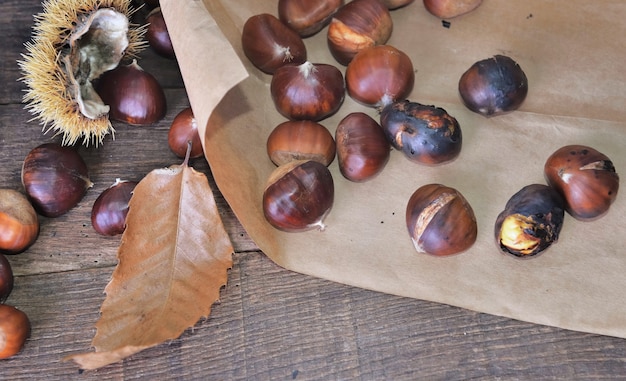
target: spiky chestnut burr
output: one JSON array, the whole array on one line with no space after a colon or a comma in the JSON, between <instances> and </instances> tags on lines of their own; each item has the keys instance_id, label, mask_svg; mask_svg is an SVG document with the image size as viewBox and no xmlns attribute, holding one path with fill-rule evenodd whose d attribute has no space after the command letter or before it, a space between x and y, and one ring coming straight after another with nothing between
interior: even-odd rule
<instances>
[{"instance_id":1,"label":"spiky chestnut burr","mask_svg":"<svg viewBox=\"0 0 626 381\"><path fill-rule=\"evenodd\" d=\"M43 2L43 11L34 17L33 39L25 44L26 52L18 63L22 72L21 80L27 87L23 100L27 108L43 125L44 134L51 131L63 137L62 144L71 145L82 139L84 145L101 143L106 135L115 132L108 117L109 107L104 104L93 88L92 82L104 72L115 68L124 57L134 57L144 46L145 26L132 25L129 20L135 10L130 6L131 0L47 0Z\"/></svg>"}]
</instances>

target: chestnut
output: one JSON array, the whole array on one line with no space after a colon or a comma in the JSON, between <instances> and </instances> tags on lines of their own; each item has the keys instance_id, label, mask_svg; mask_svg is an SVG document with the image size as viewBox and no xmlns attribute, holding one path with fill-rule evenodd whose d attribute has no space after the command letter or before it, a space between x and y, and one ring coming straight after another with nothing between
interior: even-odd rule
<instances>
[{"instance_id":1,"label":"chestnut","mask_svg":"<svg viewBox=\"0 0 626 381\"><path fill-rule=\"evenodd\" d=\"M288 232L301 232L317 228L321 231L325 229L324 219L331 210L334 199L334 184L332 176L328 168L319 162L310 160L293 161L276 168L270 176L262 197L262 205L265 218L274 228Z\"/></svg>"},{"instance_id":2,"label":"chestnut","mask_svg":"<svg viewBox=\"0 0 626 381\"><path fill-rule=\"evenodd\" d=\"M161 11L160 7L156 7L145 17L148 24L145 37L152 49L158 54L164 57L172 59L175 58L175 52L167 28L164 17Z\"/></svg>"},{"instance_id":3,"label":"chestnut","mask_svg":"<svg viewBox=\"0 0 626 381\"><path fill-rule=\"evenodd\" d=\"M278 0L278 16L280 21L295 31L302 37L307 37L317 33L330 22L330 20L337 10L344 5L345 0Z\"/></svg>"},{"instance_id":4,"label":"chestnut","mask_svg":"<svg viewBox=\"0 0 626 381\"><path fill-rule=\"evenodd\" d=\"M264 13L252 16L246 20L242 32L242 48L245 55L255 67L268 74L273 74L276 69L286 64L300 64L305 62L307 58L307 53L305 44L299 34L284 24L277 18L270 14Z\"/></svg>"},{"instance_id":5,"label":"chestnut","mask_svg":"<svg viewBox=\"0 0 626 381\"><path fill-rule=\"evenodd\" d=\"M109 118L133 125L146 125L151 124L163 118L167 110L165 93L156 78L144 70L134 61L128 65L119 65L114 69L103 73L97 82L96 91L104 103L110 107Z\"/></svg>"},{"instance_id":6,"label":"chestnut","mask_svg":"<svg viewBox=\"0 0 626 381\"><path fill-rule=\"evenodd\" d=\"M25 195L15 190L9 189L0 189L0 252L7 254L16 254L22 252L34 243L38 236L39 230L39 222L37 214L31 203Z\"/></svg>"},{"instance_id":7,"label":"chestnut","mask_svg":"<svg viewBox=\"0 0 626 381\"><path fill-rule=\"evenodd\" d=\"M380 117L380 123L388 140L394 148L403 152L408 159L421 164L434 165L445 163L454 159L459 155L462 145L462 134L461 129L456 119L447 113L445 109L430 105L423 105L417 102L402 101L392 103L383 108Z\"/></svg>"},{"instance_id":8,"label":"chestnut","mask_svg":"<svg viewBox=\"0 0 626 381\"><path fill-rule=\"evenodd\" d=\"M203 149L201 139L198 130L197 122L191 107L186 107L177 114L173 120L168 133L168 143L170 150L180 158L185 158L187 151L189 142L191 141L191 147L190 158L197 158L203 156Z\"/></svg>"},{"instance_id":9,"label":"chestnut","mask_svg":"<svg viewBox=\"0 0 626 381\"><path fill-rule=\"evenodd\" d=\"M21 173L22 183L31 202L37 212L46 217L57 217L65 213L78 204L86 193L87 189L94 185L89 178L86 164L76 149L54 143L44 143L30 151L24 160Z\"/></svg>"},{"instance_id":10,"label":"chestnut","mask_svg":"<svg viewBox=\"0 0 626 381\"><path fill-rule=\"evenodd\" d=\"M137 183L133 181L128 181L116 179L115 183L101 193L93 204L91 214L91 222L94 229L97 233L107 236L112 236L124 233L126 218L129 208L129 203L134 189Z\"/></svg>"},{"instance_id":11,"label":"chestnut","mask_svg":"<svg viewBox=\"0 0 626 381\"><path fill-rule=\"evenodd\" d=\"M336 129L335 138L337 149L337 154L340 172L345 178L351 181L358 182L366 181L374 177L383 170L389 160L391 148L381 127L373 118L362 112L354 112L349 114L340 121Z\"/></svg>"},{"instance_id":12,"label":"chestnut","mask_svg":"<svg viewBox=\"0 0 626 381\"><path fill-rule=\"evenodd\" d=\"M367 106L381 108L395 101L405 100L413 89L415 78L414 67L408 55L395 47L388 45L380 45L367 48L360 51L348 65L346 69L346 89L349 96L358 102Z\"/></svg>"},{"instance_id":13,"label":"chestnut","mask_svg":"<svg viewBox=\"0 0 626 381\"><path fill-rule=\"evenodd\" d=\"M30 322L26 314L22 311L12 306L5 304L0 304L0 359L8 358L20 352L26 340L30 334Z\"/></svg>"},{"instance_id":14,"label":"chestnut","mask_svg":"<svg viewBox=\"0 0 626 381\"><path fill-rule=\"evenodd\" d=\"M504 209L497 217L495 225L495 236L497 244L501 251L518 258L531 258L539 254L557 242L564 219L564 200L552 187L542 184L532 184L524 187L510 198L506 204Z\"/></svg>"},{"instance_id":15,"label":"chestnut","mask_svg":"<svg viewBox=\"0 0 626 381\"><path fill-rule=\"evenodd\" d=\"M11 265L7 258L2 254L0 254L0 304L4 303L10 294L13 288L14 283L14 279Z\"/></svg>"},{"instance_id":16,"label":"chestnut","mask_svg":"<svg viewBox=\"0 0 626 381\"><path fill-rule=\"evenodd\" d=\"M526 98L528 90L528 80L520 65L511 58L503 55L497 55L491 58L476 62L461 76L458 87L461 98L466 107L472 111L488 117L495 116L518 109Z\"/></svg>"},{"instance_id":17,"label":"chestnut","mask_svg":"<svg viewBox=\"0 0 626 381\"><path fill-rule=\"evenodd\" d=\"M279 166L295 160L312 160L317 161L327 166L332 162L335 156L336 148L335 142L332 135L327 128L317 122L306 120L299 121L285 121L274 128L267 139L267 153L273 163Z\"/></svg>"},{"instance_id":18,"label":"chestnut","mask_svg":"<svg viewBox=\"0 0 626 381\"><path fill-rule=\"evenodd\" d=\"M272 78L270 85L270 91L272 99L279 113L291 120L308 120L319 121L333 114L339 109L345 98L345 86L343 76L340 70L333 65L321 63L312 63L308 61L299 65L286 65L277 69Z\"/></svg>"},{"instance_id":19,"label":"chestnut","mask_svg":"<svg viewBox=\"0 0 626 381\"><path fill-rule=\"evenodd\" d=\"M393 29L393 22L388 8L379 0L353 0L339 9L331 19L327 32L327 44L332 55L340 64L347 65L359 51L368 47L385 44L390 37Z\"/></svg>"},{"instance_id":20,"label":"chestnut","mask_svg":"<svg viewBox=\"0 0 626 381\"><path fill-rule=\"evenodd\" d=\"M612 161L604 154L591 147L580 145L567 145L556 150L547 160L544 166L544 172L547 182L564 198L566 211L577 220L593 220L605 214L616 199L619 187L619 177Z\"/></svg>"},{"instance_id":21,"label":"chestnut","mask_svg":"<svg viewBox=\"0 0 626 381\"><path fill-rule=\"evenodd\" d=\"M406 222L409 233L416 250L421 253L426 253L437 256L445 256L460 253L470 248L477 239L477 222L473 210L470 205L461 193L455 189L441 184L428 184L417 189L409 199L406 209Z\"/></svg>"},{"instance_id":22,"label":"chestnut","mask_svg":"<svg viewBox=\"0 0 626 381\"><path fill-rule=\"evenodd\" d=\"M412 3L415 0L381 0L384 5L389 9L392 10L400 8Z\"/></svg>"},{"instance_id":23,"label":"chestnut","mask_svg":"<svg viewBox=\"0 0 626 381\"><path fill-rule=\"evenodd\" d=\"M482 0L424 0L423 3L427 11L439 18L446 19L457 17L470 12L477 8L482 2Z\"/></svg>"}]
</instances>

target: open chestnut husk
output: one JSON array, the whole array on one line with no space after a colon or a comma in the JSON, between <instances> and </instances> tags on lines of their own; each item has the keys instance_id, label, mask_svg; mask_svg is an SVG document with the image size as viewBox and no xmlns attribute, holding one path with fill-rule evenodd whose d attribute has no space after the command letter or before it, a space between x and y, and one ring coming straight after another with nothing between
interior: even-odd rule
<instances>
[{"instance_id":1,"label":"open chestnut husk","mask_svg":"<svg viewBox=\"0 0 626 381\"><path fill-rule=\"evenodd\" d=\"M278 166L297 160L312 160L317 161L327 166L333 161L336 151L336 145L332 135L327 128L316 122L305 120L298 121L285 121L274 128L268 137L267 142L267 152L272 162Z\"/></svg>"},{"instance_id":2,"label":"open chestnut husk","mask_svg":"<svg viewBox=\"0 0 626 381\"><path fill-rule=\"evenodd\" d=\"M7 258L2 254L0 254L0 304L4 303L10 294L13 288L14 282L14 278L11 265Z\"/></svg>"},{"instance_id":3,"label":"open chestnut husk","mask_svg":"<svg viewBox=\"0 0 626 381\"><path fill-rule=\"evenodd\" d=\"M461 76L458 87L461 98L466 107L472 111L488 117L495 116L518 109L526 98L528 91L528 80L520 65L508 56L497 55L491 58L476 62Z\"/></svg>"},{"instance_id":4,"label":"open chestnut husk","mask_svg":"<svg viewBox=\"0 0 626 381\"><path fill-rule=\"evenodd\" d=\"M8 358L20 352L30 334L31 325L27 315L22 311L12 306L5 304L0 304L0 359Z\"/></svg>"},{"instance_id":5,"label":"open chestnut husk","mask_svg":"<svg viewBox=\"0 0 626 381\"><path fill-rule=\"evenodd\" d=\"M336 129L335 138L337 149L337 154L340 172L346 179L356 182L362 182L373 178L383 170L389 160L391 148L380 125L375 120L365 113L359 112L354 112L349 114L340 121Z\"/></svg>"},{"instance_id":6,"label":"open chestnut husk","mask_svg":"<svg viewBox=\"0 0 626 381\"><path fill-rule=\"evenodd\" d=\"M89 188L94 184L90 181L86 164L76 149L54 143L45 143L30 151L24 160L21 173L22 183L26 192L36 211L45 217L57 217L65 213L78 204Z\"/></svg>"},{"instance_id":7,"label":"open chestnut husk","mask_svg":"<svg viewBox=\"0 0 626 381\"><path fill-rule=\"evenodd\" d=\"M299 34L281 22L278 18L270 14L265 13L252 16L245 22L242 32L242 48L244 53L253 65L262 71L267 74L273 74L277 68L287 64L300 64L305 62L307 58L307 53L305 44Z\"/></svg>"},{"instance_id":8,"label":"open chestnut husk","mask_svg":"<svg viewBox=\"0 0 626 381\"><path fill-rule=\"evenodd\" d=\"M324 165L318 162L310 160L294 161L283 165L275 169L268 180L262 199L262 205L265 218L274 228L288 232L300 232L314 229L325 230L324 219L331 210L334 200L334 184L332 176L328 168Z\"/></svg>"},{"instance_id":9,"label":"open chestnut husk","mask_svg":"<svg viewBox=\"0 0 626 381\"><path fill-rule=\"evenodd\" d=\"M295 31L302 37L307 37L315 34L328 24L335 13L340 7L344 5L345 0L278 0L278 16L280 21Z\"/></svg>"},{"instance_id":10,"label":"open chestnut husk","mask_svg":"<svg viewBox=\"0 0 626 381\"><path fill-rule=\"evenodd\" d=\"M15 254L23 252L35 242L39 233L39 220L36 212L31 203L25 195L15 190L9 189L0 189L0 252L7 254Z\"/></svg>"},{"instance_id":11,"label":"open chestnut husk","mask_svg":"<svg viewBox=\"0 0 626 381\"><path fill-rule=\"evenodd\" d=\"M477 239L477 222L473 210L468 202L459 191L453 188L439 184L428 184L417 189L409 199L406 209L406 222L409 233L415 248L419 252L439 256L445 256L460 253L470 248Z\"/></svg>"},{"instance_id":12,"label":"open chestnut husk","mask_svg":"<svg viewBox=\"0 0 626 381\"><path fill-rule=\"evenodd\" d=\"M434 165L445 163L455 159L460 153L462 146L462 132L457 120L446 112L443 108L407 101L393 102L382 109L380 117L380 123L388 140L394 148L403 152L408 159L421 164Z\"/></svg>"},{"instance_id":13,"label":"open chestnut husk","mask_svg":"<svg viewBox=\"0 0 626 381\"><path fill-rule=\"evenodd\" d=\"M573 217L579 220L593 220L605 214L616 199L619 187L619 177L612 161L604 154L591 147L580 145L569 145L560 148L549 157L544 166L544 173L547 181L564 198L566 211Z\"/></svg>"},{"instance_id":14,"label":"open chestnut husk","mask_svg":"<svg viewBox=\"0 0 626 381\"><path fill-rule=\"evenodd\" d=\"M428 12L441 19L448 19L460 16L470 12L477 8L482 2L482 0L423 0L424 6Z\"/></svg>"},{"instance_id":15,"label":"open chestnut husk","mask_svg":"<svg viewBox=\"0 0 626 381\"><path fill-rule=\"evenodd\" d=\"M372 46L385 44L390 37L393 29L393 22L388 8L379 0L353 0L342 7L335 13L330 22L327 32L327 44L332 55L341 65L347 65L359 51Z\"/></svg>"},{"instance_id":16,"label":"open chestnut husk","mask_svg":"<svg viewBox=\"0 0 626 381\"><path fill-rule=\"evenodd\" d=\"M345 98L345 86L342 73L338 68L329 64L307 62L300 65L286 65L277 69L272 77L270 88L271 96L276 108L280 114L291 120L306 120L319 121L335 113L341 106Z\"/></svg>"},{"instance_id":17,"label":"open chestnut husk","mask_svg":"<svg viewBox=\"0 0 626 381\"><path fill-rule=\"evenodd\" d=\"M564 220L564 210L565 204L563 199L554 188L541 184L532 184L524 187L510 198L506 204L504 209L497 217L495 225L495 236L497 245L501 251L518 258L533 258L557 242Z\"/></svg>"},{"instance_id":18,"label":"open chestnut husk","mask_svg":"<svg viewBox=\"0 0 626 381\"><path fill-rule=\"evenodd\" d=\"M128 213L130 200L134 189L137 183L133 181L128 181L116 179L115 183L101 193L93 204L91 214L91 222L94 229L97 233L107 236L112 236L122 234L126 227L126 217Z\"/></svg>"}]
</instances>

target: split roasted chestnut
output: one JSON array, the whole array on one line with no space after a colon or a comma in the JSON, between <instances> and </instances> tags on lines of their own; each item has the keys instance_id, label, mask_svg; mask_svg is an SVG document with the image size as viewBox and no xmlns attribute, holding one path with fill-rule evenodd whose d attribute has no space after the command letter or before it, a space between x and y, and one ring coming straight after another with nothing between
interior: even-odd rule
<instances>
[{"instance_id":1,"label":"split roasted chestnut","mask_svg":"<svg viewBox=\"0 0 626 381\"><path fill-rule=\"evenodd\" d=\"M416 102L403 101L390 104L383 109L380 116L381 124L388 140L393 147L401 151L412 161L423 164L432 165L445 163L454 159L459 155L462 145L462 134L461 129L456 119L448 114L444 109L438 107L420 104Z\"/></svg>"},{"instance_id":2,"label":"split roasted chestnut","mask_svg":"<svg viewBox=\"0 0 626 381\"><path fill-rule=\"evenodd\" d=\"M358 52L368 47L385 44L391 36L393 24L389 9L379 0L353 0L339 9L332 18L327 31L327 41L329 49L334 58L342 65L347 65Z\"/></svg>"},{"instance_id":3,"label":"split roasted chestnut","mask_svg":"<svg viewBox=\"0 0 626 381\"><path fill-rule=\"evenodd\" d=\"M526 98L528 90L528 83L526 75L518 63L509 57L502 55L495 56L475 63L461 76L459 83L459 93L466 107L472 111L488 117L495 116L518 109Z\"/></svg>"},{"instance_id":4,"label":"split roasted chestnut","mask_svg":"<svg viewBox=\"0 0 626 381\"><path fill-rule=\"evenodd\" d=\"M460 16L470 12L477 8L482 2L482 0L423 0L424 5L428 12L441 19L448 19Z\"/></svg>"},{"instance_id":5,"label":"split roasted chestnut","mask_svg":"<svg viewBox=\"0 0 626 381\"><path fill-rule=\"evenodd\" d=\"M615 200L619 189L619 177L612 162L607 156L593 148L581 145L567 145L554 152L547 160L544 167L544 174L549 184L559 192L564 199L566 211L575 218L579 220L592 220L604 215Z\"/></svg>"},{"instance_id":6,"label":"split roasted chestnut","mask_svg":"<svg viewBox=\"0 0 626 381\"><path fill-rule=\"evenodd\" d=\"M280 21L295 31L302 37L307 37L315 34L330 22L330 20L337 10L344 4L344 0L278 0L278 13Z\"/></svg>"},{"instance_id":7,"label":"split roasted chestnut","mask_svg":"<svg viewBox=\"0 0 626 381\"><path fill-rule=\"evenodd\" d=\"M306 161L293 161L276 168L270 177L264 191L262 203L265 219L274 227L280 230L290 232L301 232L317 228L321 231L325 229L324 219L331 210L334 199L334 185L332 175L326 166L318 162L310 160Z\"/></svg>"},{"instance_id":8,"label":"split roasted chestnut","mask_svg":"<svg viewBox=\"0 0 626 381\"><path fill-rule=\"evenodd\" d=\"M345 98L345 86L342 73L338 68L329 64L307 62L300 65L286 65L277 69L272 78L270 86L271 97L278 111L287 118L293 120L308 120L319 121L333 114L339 109Z\"/></svg>"},{"instance_id":9,"label":"split roasted chestnut","mask_svg":"<svg viewBox=\"0 0 626 381\"><path fill-rule=\"evenodd\" d=\"M22 183L29 198L37 212L46 217L57 217L65 213L78 204L88 190L93 184L89 178L86 164L76 149L54 143L45 143L30 151L23 163L21 175Z\"/></svg>"},{"instance_id":10,"label":"split roasted chestnut","mask_svg":"<svg viewBox=\"0 0 626 381\"><path fill-rule=\"evenodd\" d=\"M345 178L351 181L360 182L368 180L374 177L383 170L389 160L391 147L381 127L375 120L365 113L359 112L355 112L349 114L340 121L335 133L335 139L337 147L337 154L340 171Z\"/></svg>"},{"instance_id":11,"label":"split roasted chestnut","mask_svg":"<svg viewBox=\"0 0 626 381\"><path fill-rule=\"evenodd\" d=\"M107 236L112 236L122 234L126 227L126 217L128 213L130 200L134 189L137 183L133 181L124 181L116 178L115 183L101 193L93 204L91 214L91 222L94 229L97 233Z\"/></svg>"},{"instance_id":12,"label":"split roasted chestnut","mask_svg":"<svg viewBox=\"0 0 626 381\"><path fill-rule=\"evenodd\" d=\"M185 158L188 148L188 143L191 142L191 147L190 158L197 158L203 156L203 149L200 136L198 130L197 122L192 111L191 107L187 107L178 113L173 120L168 133L168 143L169 147L174 154L180 158Z\"/></svg>"},{"instance_id":13,"label":"split roasted chestnut","mask_svg":"<svg viewBox=\"0 0 626 381\"><path fill-rule=\"evenodd\" d=\"M38 236L39 230L39 222L37 214L31 203L23 193L10 189L0 189L0 252L8 254L16 254L22 252L34 243Z\"/></svg>"},{"instance_id":14,"label":"split roasted chestnut","mask_svg":"<svg viewBox=\"0 0 626 381\"><path fill-rule=\"evenodd\" d=\"M410 94L413 89L415 78L414 67L408 55L395 47L388 45L380 45L364 49L358 53L346 68L346 89L349 96L358 102L367 106L381 108L393 102L403 100Z\"/></svg>"},{"instance_id":15,"label":"split roasted chestnut","mask_svg":"<svg viewBox=\"0 0 626 381\"><path fill-rule=\"evenodd\" d=\"M10 294L13 288L14 282L14 278L11 266L7 258L2 254L0 254L0 304L4 303Z\"/></svg>"},{"instance_id":16,"label":"split roasted chestnut","mask_svg":"<svg viewBox=\"0 0 626 381\"><path fill-rule=\"evenodd\" d=\"M453 188L438 184L428 184L417 189L408 200L406 211L406 222L409 233L415 248L419 252L439 256L445 256L460 253L470 248L477 239L477 222L473 210L470 205L460 192Z\"/></svg>"},{"instance_id":17,"label":"split roasted chestnut","mask_svg":"<svg viewBox=\"0 0 626 381\"><path fill-rule=\"evenodd\" d=\"M316 122L305 120L299 121L287 121L280 124L273 129L267 140L267 152L272 162L278 166L297 160L312 160L317 161L327 166L332 162L335 156L336 148L335 142L331 134L326 127Z\"/></svg>"},{"instance_id":18,"label":"split roasted chestnut","mask_svg":"<svg viewBox=\"0 0 626 381\"><path fill-rule=\"evenodd\" d=\"M252 16L245 23L242 32L242 48L245 55L255 67L268 74L273 74L276 69L286 64L300 64L305 62L307 57L307 53L305 45L302 39L298 33L288 27L273 15L266 13Z\"/></svg>"},{"instance_id":19,"label":"split roasted chestnut","mask_svg":"<svg viewBox=\"0 0 626 381\"><path fill-rule=\"evenodd\" d=\"M506 204L504 210L498 215L495 225L495 236L497 245L502 252L520 258L533 258L557 242L564 219L564 200L552 187L541 184L533 184L524 187L510 198Z\"/></svg>"},{"instance_id":20,"label":"split roasted chestnut","mask_svg":"<svg viewBox=\"0 0 626 381\"><path fill-rule=\"evenodd\" d=\"M30 334L30 322L26 314L22 311L12 306L5 304L0 304L0 359L8 358L20 352L23 347L26 340Z\"/></svg>"},{"instance_id":21,"label":"split roasted chestnut","mask_svg":"<svg viewBox=\"0 0 626 381\"><path fill-rule=\"evenodd\" d=\"M150 12L146 17L146 21L149 23L147 29L145 37L152 49L158 54L164 57L172 59L175 59L175 54L171 39L162 13L160 7L157 7Z\"/></svg>"}]
</instances>

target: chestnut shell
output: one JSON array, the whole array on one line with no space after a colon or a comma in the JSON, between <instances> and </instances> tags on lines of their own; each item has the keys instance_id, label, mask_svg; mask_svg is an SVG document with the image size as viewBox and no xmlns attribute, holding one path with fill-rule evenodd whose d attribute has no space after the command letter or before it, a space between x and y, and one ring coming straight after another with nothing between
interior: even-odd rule
<instances>
[{"instance_id":1,"label":"chestnut shell","mask_svg":"<svg viewBox=\"0 0 626 381\"><path fill-rule=\"evenodd\" d=\"M17 254L23 252L34 243L38 236L39 232L39 219L35 210L27 196L13 189L0 189L0 253L11 254Z\"/></svg>"},{"instance_id":2,"label":"chestnut shell","mask_svg":"<svg viewBox=\"0 0 626 381\"><path fill-rule=\"evenodd\" d=\"M0 359L4 359L12 356L20 352L26 340L30 334L31 327L30 322L26 314L22 311L12 306L4 304L0 304L0 337L4 340L0 340Z\"/></svg>"},{"instance_id":3,"label":"chestnut shell","mask_svg":"<svg viewBox=\"0 0 626 381\"><path fill-rule=\"evenodd\" d=\"M146 33L146 39L153 50L160 55L167 58L174 59L175 57L175 51L162 13L160 7L154 9L147 15L146 20L149 24Z\"/></svg>"},{"instance_id":4,"label":"chestnut shell","mask_svg":"<svg viewBox=\"0 0 626 381\"><path fill-rule=\"evenodd\" d=\"M13 288L14 282L14 278L11 265L6 257L2 254L0 254L0 304L4 303L10 294Z\"/></svg>"},{"instance_id":5,"label":"chestnut shell","mask_svg":"<svg viewBox=\"0 0 626 381\"><path fill-rule=\"evenodd\" d=\"M495 225L495 236L497 245L501 251L518 258L533 258L557 242L564 220L564 200L552 187L541 184L532 184L524 187L512 196L505 205L505 209L498 215Z\"/></svg>"},{"instance_id":6,"label":"chestnut shell","mask_svg":"<svg viewBox=\"0 0 626 381\"><path fill-rule=\"evenodd\" d=\"M302 0L278 0L278 14L280 21L295 31L302 37L307 37L317 33L330 22L331 18L340 7L344 5L345 0L324 0L320 1Z\"/></svg>"},{"instance_id":7,"label":"chestnut shell","mask_svg":"<svg viewBox=\"0 0 626 381\"><path fill-rule=\"evenodd\" d=\"M129 204L133 191L137 184L135 181L122 181L118 179L115 183L101 193L93 204L91 214L91 222L94 229L97 233L107 236L112 236L122 234L126 227L126 218L129 208Z\"/></svg>"},{"instance_id":8,"label":"chestnut shell","mask_svg":"<svg viewBox=\"0 0 626 381\"><path fill-rule=\"evenodd\" d=\"M273 163L278 166L297 160L315 160L327 166L333 161L336 153L336 145L332 135L327 128L316 122L308 120L302 120L298 121L285 121L274 128L268 137L267 142L267 153Z\"/></svg>"}]
</instances>

